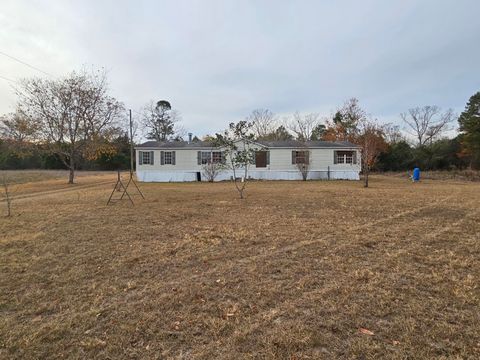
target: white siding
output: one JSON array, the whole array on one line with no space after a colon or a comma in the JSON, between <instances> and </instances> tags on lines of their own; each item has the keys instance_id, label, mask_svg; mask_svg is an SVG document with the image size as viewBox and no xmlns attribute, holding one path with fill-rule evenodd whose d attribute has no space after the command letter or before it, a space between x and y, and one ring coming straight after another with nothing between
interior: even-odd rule
<instances>
[{"instance_id":1,"label":"white siding","mask_svg":"<svg viewBox=\"0 0 480 360\"><path fill-rule=\"evenodd\" d=\"M360 164L334 164L334 151L340 150L353 150L351 149L309 149L310 153L310 163L309 167L310 171L327 171L329 166L331 170L361 171L360 170ZM301 151L306 149L270 149L270 165L266 168L270 170L294 171L298 171L297 166L298 165L292 164L292 151L296 150ZM359 162L360 156L359 152L357 150L357 162Z\"/></svg>"},{"instance_id":2,"label":"white siding","mask_svg":"<svg viewBox=\"0 0 480 360\"><path fill-rule=\"evenodd\" d=\"M144 182L192 182L197 181L197 172L189 171L137 171L137 180ZM359 180L359 172L352 170L331 170L330 172L326 171L310 171L308 175L308 180ZM249 178L260 180L302 180L302 177L299 171L279 171L275 170L271 171L267 171L249 170ZM233 172L230 170L225 170L216 177L215 181L221 181L230 180L233 176ZM207 181L203 175L201 177L202 181ZM237 173L237 177L241 177L241 173Z\"/></svg>"},{"instance_id":3,"label":"white siding","mask_svg":"<svg viewBox=\"0 0 480 360\"><path fill-rule=\"evenodd\" d=\"M137 171L166 171L191 170L201 171L201 165L197 165L197 151L203 151L201 150L186 149L164 150L150 150L147 149L143 150L137 150L136 153L137 167ZM139 155L141 151L154 151L154 165L139 165ZM175 165L165 164L161 166L161 151L175 151L176 163ZM202 150L205 151L210 151L208 150Z\"/></svg>"},{"instance_id":4,"label":"white siding","mask_svg":"<svg viewBox=\"0 0 480 360\"><path fill-rule=\"evenodd\" d=\"M197 151L211 151L211 149L179 149L169 150L147 149L137 149L136 153L137 161L137 176L139 181L150 182L172 182L197 181L197 172L202 172L202 165L198 165L197 156ZM355 150L350 148L316 148L312 149L308 149L310 152L309 179L339 179L358 180L361 168L360 164L360 153L357 149L357 164L334 164L334 151L351 150ZM300 151L305 149L300 148L296 149L284 149L275 148L269 149L270 164L265 168L258 168L254 165L250 166L249 176L255 179L278 180L301 180L301 175L295 164L292 164L292 151L296 150ZM154 165L139 165L139 157L140 151L154 151ZM161 165L161 151L175 151L176 165ZM233 175L231 171L226 170L220 174L217 180L228 180ZM237 174L241 174L240 170Z\"/></svg>"}]
</instances>

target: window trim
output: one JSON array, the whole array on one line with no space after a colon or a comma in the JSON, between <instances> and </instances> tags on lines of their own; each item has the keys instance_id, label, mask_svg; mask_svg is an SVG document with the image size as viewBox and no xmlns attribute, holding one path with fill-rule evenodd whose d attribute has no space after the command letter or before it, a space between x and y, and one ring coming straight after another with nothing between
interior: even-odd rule
<instances>
[{"instance_id":1,"label":"window trim","mask_svg":"<svg viewBox=\"0 0 480 360\"><path fill-rule=\"evenodd\" d=\"M220 164L224 162L224 156L222 151L211 151L211 162L215 164ZM214 154L217 154L217 158L215 158Z\"/></svg>"},{"instance_id":2,"label":"window trim","mask_svg":"<svg viewBox=\"0 0 480 360\"><path fill-rule=\"evenodd\" d=\"M294 155L292 157L292 164L296 165L297 164L306 164L308 165L310 161L310 151L308 150L293 150ZM299 155L300 153L304 154L300 156ZM300 158L303 161L299 161Z\"/></svg>"},{"instance_id":3,"label":"window trim","mask_svg":"<svg viewBox=\"0 0 480 360\"><path fill-rule=\"evenodd\" d=\"M169 151L162 150L160 153L160 165L166 165L175 166L176 164L176 151L172 150L167 150ZM166 153L169 159L169 163L165 161L166 157Z\"/></svg>"},{"instance_id":4,"label":"window trim","mask_svg":"<svg viewBox=\"0 0 480 360\"><path fill-rule=\"evenodd\" d=\"M173 165L173 151L164 151L164 162L163 160L164 165ZM169 162L167 162L167 154L169 157Z\"/></svg>"},{"instance_id":5,"label":"window trim","mask_svg":"<svg viewBox=\"0 0 480 360\"><path fill-rule=\"evenodd\" d=\"M334 154L334 162L335 164L348 165L354 165L357 163L356 160L356 151L354 150L341 150L339 151L335 151Z\"/></svg>"},{"instance_id":6,"label":"window trim","mask_svg":"<svg viewBox=\"0 0 480 360\"><path fill-rule=\"evenodd\" d=\"M215 150L210 150L208 151L199 151L200 155L200 161L197 165L205 165L213 163L223 164L225 160L223 151Z\"/></svg>"},{"instance_id":7,"label":"window trim","mask_svg":"<svg viewBox=\"0 0 480 360\"><path fill-rule=\"evenodd\" d=\"M270 155L269 150L262 149L260 150L256 150L255 153L255 167L261 169L268 168L270 164ZM257 155L260 153L265 153L265 166L257 166Z\"/></svg>"},{"instance_id":8,"label":"window trim","mask_svg":"<svg viewBox=\"0 0 480 360\"><path fill-rule=\"evenodd\" d=\"M201 155L200 157L201 161L201 165L205 165L211 163L212 159L212 151L200 151Z\"/></svg>"},{"instance_id":9,"label":"window trim","mask_svg":"<svg viewBox=\"0 0 480 360\"><path fill-rule=\"evenodd\" d=\"M139 151L139 165L153 165L153 157L152 155L153 151Z\"/></svg>"}]
</instances>

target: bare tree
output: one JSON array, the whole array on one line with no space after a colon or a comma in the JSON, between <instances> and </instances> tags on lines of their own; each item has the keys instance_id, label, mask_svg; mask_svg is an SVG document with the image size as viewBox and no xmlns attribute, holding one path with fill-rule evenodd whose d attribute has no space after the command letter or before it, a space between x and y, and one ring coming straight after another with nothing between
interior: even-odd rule
<instances>
[{"instance_id":1,"label":"bare tree","mask_svg":"<svg viewBox=\"0 0 480 360\"><path fill-rule=\"evenodd\" d=\"M444 112L442 112L440 107L434 105L432 106L427 106L411 108L405 113L401 113L400 116L407 126L411 135L415 136L418 146L422 146L440 136L442 132L448 130L449 124L454 120L455 115L452 109L449 109Z\"/></svg>"},{"instance_id":2,"label":"bare tree","mask_svg":"<svg viewBox=\"0 0 480 360\"><path fill-rule=\"evenodd\" d=\"M314 113L300 114L299 112L295 112L290 120L288 124L289 129L295 134L296 138L300 141L308 141L312 139L312 135L314 131L320 122L320 114Z\"/></svg>"},{"instance_id":3,"label":"bare tree","mask_svg":"<svg viewBox=\"0 0 480 360\"><path fill-rule=\"evenodd\" d=\"M125 116L123 105L107 94L108 90L106 73L101 71L89 74L84 70L80 72L73 72L63 79L55 80L34 78L24 80L16 90L19 97L19 108L30 120L38 119L40 123L40 131L39 140L45 143L49 152L57 155L69 170L69 183L73 183L74 179L76 163L83 151L109 130L121 116Z\"/></svg>"},{"instance_id":4,"label":"bare tree","mask_svg":"<svg viewBox=\"0 0 480 360\"><path fill-rule=\"evenodd\" d=\"M394 144L399 142L405 140L405 138L403 134L402 134L400 130L400 126L391 124L389 123L390 124L385 124L383 127L384 132L386 141L390 144Z\"/></svg>"},{"instance_id":5,"label":"bare tree","mask_svg":"<svg viewBox=\"0 0 480 360\"><path fill-rule=\"evenodd\" d=\"M369 187L369 174L371 169L375 164L380 154L387 148L387 144L385 140L383 126L378 125L377 121L365 119L360 122L359 135L356 142L361 146L362 154L362 167L364 174L364 186Z\"/></svg>"},{"instance_id":6,"label":"bare tree","mask_svg":"<svg viewBox=\"0 0 480 360\"><path fill-rule=\"evenodd\" d=\"M165 100L155 102L151 101L143 108L143 117L142 121L145 132L145 136L149 139L158 141L177 140L184 136L185 136L185 130L177 123L182 119L178 111L172 109L170 103Z\"/></svg>"},{"instance_id":7,"label":"bare tree","mask_svg":"<svg viewBox=\"0 0 480 360\"><path fill-rule=\"evenodd\" d=\"M206 164L202 165L202 172L204 176L207 180L209 182L214 182L218 175L225 169L225 165L221 163L209 162Z\"/></svg>"},{"instance_id":8,"label":"bare tree","mask_svg":"<svg viewBox=\"0 0 480 360\"><path fill-rule=\"evenodd\" d=\"M276 117L270 110L266 109L256 109L245 119L252 124L252 130L254 134L257 139L264 139L266 138L275 131L275 126L277 121Z\"/></svg>"},{"instance_id":9,"label":"bare tree","mask_svg":"<svg viewBox=\"0 0 480 360\"><path fill-rule=\"evenodd\" d=\"M2 186L3 184L5 203L6 201L7 215L5 216L10 217L11 215L11 206L12 200L8 183L8 181L7 177L4 173L3 177Z\"/></svg>"},{"instance_id":10,"label":"bare tree","mask_svg":"<svg viewBox=\"0 0 480 360\"><path fill-rule=\"evenodd\" d=\"M252 123L245 121L240 121L237 123L230 123L229 128L222 134L217 133L214 141L215 145L223 150L227 160L226 165L233 173L233 181L236 188L239 193L240 199L244 199L244 193L248 180L248 173L250 165L255 164L255 149L250 146L251 142L254 138L252 131ZM240 173L242 175L240 179L236 175Z\"/></svg>"}]
</instances>

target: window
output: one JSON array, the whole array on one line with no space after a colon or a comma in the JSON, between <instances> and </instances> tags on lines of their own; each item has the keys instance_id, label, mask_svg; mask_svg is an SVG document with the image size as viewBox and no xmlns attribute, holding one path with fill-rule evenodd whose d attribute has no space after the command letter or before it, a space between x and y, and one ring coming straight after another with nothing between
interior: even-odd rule
<instances>
[{"instance_id":1,"label":"window","mask_svg":"<svg viewBox=\"0 0 480 360\"><path fill-rule=\"evenodd\" d=\"M211 161L211 152L209 151L202 151L201 154L201 164L209 164Z\"/></svg>"},{"instance_id":2,"label":"window","mask_svg":"<svg viewBox=\"0 0 480 360\"><path fill-rule=\"evenodd\" d=\"M139 153L141 154L140 155L141 159L140 158L140 163L144 165L148 165L151 164L151 152L149 151L143 151Z\"/></svg>"},{"instance_id":3,"label":"window","mask_svg":"<svg viewBox=\"0 0 480 360\"><path fill-rule=\"evenodd\" d=\"M222 163L223 161L223 155L221 151L213 151L212 154L212 163Z\"/></svg>"},{"instance_id":4,"label":"window","mask_svg":"<svg viewBox=\"0 0 480 360\"><path fill-rule=\"evenodd\" d=\"M201 165L213 163L222 163L223 161L223 153L220 151L201 151L199 156L199 163L197 164Z\"/></svg>"},{"instance_id":5,"label":"window","mask_svg":"<svg viewBox=\"0 0 480 360\"><path fill-rule=\"evenodd\" d=\"M309 151L292 151L292 164L308 164L309 162Z\"/></svg>"},{"instance_id":6,"label":"window","mask_svg":"<svg viewBox=\"0 0 480 360\"><path fill-rule=\"evenodd\" d=\"M267 151L256 151L255 154L255 166L258 168L266 168L269 162L269 155Z\"/></svg>"},{"instance_id":7,"label":"window","mask_svg":"<svg viewBox=\"0 0 480 360\"><path fill-rule=\"evenodd\" d=\"M356 163L356 155L355 157L354 151L336 151L335 154L335 159L334 163L339 164L352 164Z\"/></svg>"},{"instance_id":8,"label":"window","mask_svg":"<svg viewBox=\"0 0 480 360\"><path fill-rule=\"evenodd\" d=\"M164 154L164 164L173 164L173 155L171 151L165 151Z\"/></svg>"},{"instance_id":9,"label":"window","mask_svg":"<svg viewBox=\"0 0 480 360\"><path fill-rule=\"evenodd\" d=\"M175 151L161 151L160 154L160 165L174 165L176 164L176 160Z\"/></svg>"}]
</instances>

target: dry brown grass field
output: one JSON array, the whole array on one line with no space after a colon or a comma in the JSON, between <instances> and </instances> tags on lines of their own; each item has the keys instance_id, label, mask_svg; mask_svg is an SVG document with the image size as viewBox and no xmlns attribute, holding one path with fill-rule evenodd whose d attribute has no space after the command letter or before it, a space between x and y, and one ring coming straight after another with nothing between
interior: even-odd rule
<instances>
[{"instance_id":1,"label":"dry brown grass field","mask_svg":"<svg viewBox=\"0 0 480 360\"><path fill-rule=\"evenodd\" d=\"M480 358L480 183L428 180L415 185L403 178L374 176L367 190L358 182L252 182L247 189L247 199L240 201L231 183L140 184L147 200L135 199L135 207L126 202L105 205L113 185L114 174L81 175L76 185L67 186L64 178L37 179L33 182L16 181L11 218L0 217L0 359L28 359L81 358L96 359L330 359L334 358L453 359Z\"/></svg>"}]
</instances>

